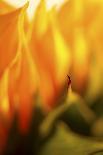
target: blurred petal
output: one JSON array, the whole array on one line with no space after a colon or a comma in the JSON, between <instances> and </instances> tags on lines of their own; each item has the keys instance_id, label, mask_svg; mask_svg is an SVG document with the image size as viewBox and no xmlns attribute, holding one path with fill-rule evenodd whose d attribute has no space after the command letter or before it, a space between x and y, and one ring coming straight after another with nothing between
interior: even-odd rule
<instances>
[{"instance_id":1,"label":"blurred petal","mask_svg":"<svg viewBox=\"0 0 103 155\"><path fill-rule=\"evenodd\" d=\"M52 76L51 73L53 74L54 61L54 50L52 37L52 33L53 32L49 31L48 26L49 21L48 20L48 16L46 8L44 1L41 1L41 2L36 11L36 15L37 15L34 19L32 32L32 36L30 42L31 40L31 46L33 54L34 59L38 70L38 72L40 76L40 89L44 102L51 102L52 98L52 97L54 94L54 86L53 75ZM40 14L45 15L42 19ZM38 13L41 12L41 14Z\"/></svg>"},{"instance_id":2,"label":"blurred petal","mask_svg":"<svg viewBox=\"0 0 103 155\"><path fill-rule=\"evenodd\" d=\"M64 5L60 10L58 14L58 18L61 30L62 33L68 44L70 44L71 54L73 59L72 60L72 66L71 70L72 80L73 89L77 91L82 92L82 87L83 89L86 85L88 75L89 71L88 65L89 65L90 54L88 41L85 26L85 21L88 9L86 11L86 8L88 5L87 1L83 0L71 0L64 4ZM91 8L92 10L92 5Z\"/></svg>"},{"instance_id":3,"label":"blurred petal","mask_svg":"<svg viewBox=\"0 0 103 155\"><path fill-rule=\"evenodd\" d=\"M53 37L54 44L55 56L55 67L54 65L55 76L56 82L58 82L60 84L64 83L62 82L65 81L65 77L66 77L68 72L69 72L71 61L71 57L70 53L69 44L67 45L65 41L65 40L60 32L56 17L56 15L53 9L51 12L50 18L51 28L51 29Z\"/></svg>"},{"instance_id":4,"label":"blurred petal","mask_svg":"<svg viewBox=\"0 0 103 155\"><path fill-rule=\"evenodd\" d=\"M84 20L84 26L88 28L89 28L89 26L96 20L94 19L98 17L97 16L100 11L103 7L103 1L101 0L85 0L85 8L84 6L85 12L84 10L85 14L83 22Z\"/></svg>"},{"instance_id":5,"label":"blurred petal","mask_svg":"<svg viewBox=\"0 0 103 155\"><path fill-rule=\"evenodd\" d=\"M89 62L90 64L89 57L89 51L88 42L84 34L82 29L74 29L74 49L73 53L74 51L73 56L73 80L74 80L73 82L74 86L73 86L75 90L83 93L82 90L83 92L84 87L86 87L87 83L88 76L89 70Z\"/></svg>"},{"instance_id":6,"label":"blurred petal","mask_svg":"<svg viewBox=\"0 0 103 155\"><path fill-rule=\"evenodd\" d=\"M60 29L62 33L63 34L65 39L66 39L67 43L71 44L69 45L72 46L73 38L72 39L74 24L73 23L73 19L72 4L72 0L68 0L66 3L65 2L59 11L58 14L58 19L60 27Z\"/></svg>"},{"instance_id":7,"label":"blurred petal","mask_svg":"<svg viewBox=\"0 0 103 155\"><path fill-rule=\"evenodd\" d=\"M69 47L67 47L67 46L64 39L62 37L59 30L57 29L59 28L56 20L56 16L54 15L53 11L49 12L47 12L45 5L43 1L42 0L38 8L37 9L36 16L33 25L31 41L31 45L33 53L33 56L35 60L39 72L40 78L40 83L43 83L40 85L40 89L46 108L50 108L52 106L54 99L58 93L60 89L59 89L62 85L64 81L64 79L66 80L67 75L69 68L70 60ZM43 15L42 19L41 16L41 15ZM38 13L42 12L41 13L41 14ZM35 41L35 45L34 43Z\"/></svg>"},{"instance_id":8,"label":"blurred petal","mask_svg":"<svg viewBox=\"0 0 103 155\"><path fill-rule=\"evenodd\" d=\"M97 15L96 15L95 19L90 26L88 31L89 37L91 40L90 39L92 46L94 46L98 52L100 52L101 55L103 53L101 52L103 49L102 45L103 39L103 28L102 30L103 24L103 20L102 16L103 12L103 4L100 10L99 10Z\"/></svg>"},{"instance_id":9,"label":"blurred petal","mask_svg":"<svg viewBox=\"0 0 103 155\"><path fill-rule=\"evenodd\" d=\"M89 27L95 19L95 18L100 10L102 10L103 6L103 1L101 0L68 0L61 8L58 13L58 17L60 25L61 30L63 34L67 40L67 41L71 42L72 36L71 36L73 29L73 27L78 26L78 24L83 26L86 28L90 28Z\"/></svg>"},{"instance_id":10,"label":"blurred petal","mask_svg":"<svg viewBox=\"0 0 103 155\"><path fill-rule=\"evenodd\" d=\"M17 110L19 113L19 126L22 133L26 132L28 129L28 127L30 119L32 113L31 113L33 106L33 97L36 91L37 85L37 77L36 72L35 65L33 61L33 59L31 55L31 51L29 49L27 36L26 36L24 28L25 24L25 11L27 7L27 5L25 5L20 16L19 21L19 33L20 45L18 49L18 55L17 55L15 60L12 65L11 70L11 81L10 85L11 95L13 95L13 101L11 102L15 103ZM18 84L19 82L19 86ZM13 94L14 92L14 96Z\"/></svg>"},{"instance_id":11,"label":"blurred petal","mask_svg":"<svg viewBox=\"0 0 103 155\"><path fill-rule=\"evenodd\" d=\"M13 114L11 108L14 108L15 107L15 103L12 102L12 107L11 104L12 98L9 98L12 91L11 91L10 78L10 74L15 77L11 79L13 80L17 76L16 72L11 72L11 69L15 63L17 58L18 53L21 47L21 43L19 33L19 23L20 17L22 13L23 8L21 8L14 11L12 12L4 15L0 15L0 36L1 34L0 41L0 51L1 49L0 56L0 102L1 100L0 107L0 118L1 120L2 117L3 121L0 120L0 128L2 130L4 129L5 132L4 135L1 135L0 136L1 138L0 139L4 139L4 136L5 134L5 140L7 137L7 132L10 126L12 119ZM2 142L0 140L0 142L2 146ZM12 84L15 84L15 82L13 81L14 83ZM6 125L5 127L5 123L6 121ZM15 86L16 85L12 86L15 87ZM1 145L0 147L2 148ZM12 95L13 97L13 94Z\"/></svg>"},{"instance_id":12,"label":"blurred petal","mask_svg":"<svg viewBox=\"0 0 103 155\"><path fill-rule=\"evenodd\" d=\"M8 79L9 81L8 76L9 74L8 69L7 69L4 74L0 80L0 102L1 100L0 105L0 138L1 136L0 141L0 150L1 152L3 147L4 147L6 140L7 136L6 138L7 134L7 130L9 126L8 124L10 121L10 115L9 111L10 109L9 104L8 89Z\"/></svg>"},{"instance_id":13,"label":"blurred petal","mask_svg":"<svg viewBox=\"0 0 103 155\"><path fill-rule=\"evenodd\" d=\"M7 3L2 0L0 2L0 14L4 14L12 11L15 9L14 7Z\"/></svg>"},{"instance_id":14,"label":"blurred petal","mask_svg":"<svg viewBox=\"0 0 103 155\"><path fill-rule=\"evenodd\" d=\"M42 36L47 30L49 22L48 24L48 14L46 9L46 5L44 0L41 0L39 5L34 16L34 20L32 24L33 24L33 27L35 31L36 29L35 34L36 32L36 37L38 37L38 38Z\"/></svg>"},{"instance_id":15,"label":"blurred petal","mask_svg":"<svg viewBox=\"0 0 103 155\"><path fill-rule=\"evenodd\" d=\"M4 74L0 80L0 101L2 101L0 105L0 114L3 114L5 118L5 115L7 119L8 117L9 105L8 90L8 79L9 81L8 74L9 76L8 72L9 74L8 70L9 69L7 69Z\"/></svg>"},{"instance_id":16,"label":"blurred petal","mask_svg":"<svg viewBox=\"0 0 103 155\"><path fill-rule=\"evenodd\" d=\"M8 14L2 15L0 15L0 37L1 35L0 40L0 51L1 49L0 56L0 77L1 75L7 66L10 65L11 62L14 58L17 52L17 49L19 45L18 30L18 20L21 10L22 9L19 9L15 11Z\"/></svg>"},{"instance_id":17,"label":"blurred petal","mask_svg":"<svg viewBox=\"0 0 103 155\"><path fill-rule=\"evenodd\" d=\"M30 119L32 113L30 112L32 112L32 108L34 108L33 103L34 102L33 99L36 92L37 86L37 76L35 72L36 70L35 71L35 66L32 62L31 57L28 53L27 55L26 52L30 53L29 52L31 51L27 51L25 52L25 47L24 50L22 53L22 58L21 65L20 74L18 82L19 82L19 86L17 86L17 90L19 99L19 105L20 103L19 107L20 113L19 112L20 116L20 127L23 131L27 130L27 129Z\"/></svg>"}]
</instances>

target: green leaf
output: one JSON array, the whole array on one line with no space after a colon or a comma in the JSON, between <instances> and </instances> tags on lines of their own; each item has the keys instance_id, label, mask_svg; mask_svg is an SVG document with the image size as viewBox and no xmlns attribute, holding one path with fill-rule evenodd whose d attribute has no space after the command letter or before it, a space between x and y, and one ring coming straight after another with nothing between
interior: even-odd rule
<instances>
[{"instance_id":1,"label":"green leaf","mask_svg":"<svg viewBox=\"0 0 103 155\"><path fill-rule=\"evenodd\" d=\"M80 136L73 133L63 124L58 124L60 125L57 125L56 131L54 135L48 140L42 148L40 154L38 155L91 155L96 152L99 154L97 155L99 155L100 152L101 154L102 155L103 155L103 141L96 141L96 139L93 139L85 137Z\"/></svg>"}]
</instances>

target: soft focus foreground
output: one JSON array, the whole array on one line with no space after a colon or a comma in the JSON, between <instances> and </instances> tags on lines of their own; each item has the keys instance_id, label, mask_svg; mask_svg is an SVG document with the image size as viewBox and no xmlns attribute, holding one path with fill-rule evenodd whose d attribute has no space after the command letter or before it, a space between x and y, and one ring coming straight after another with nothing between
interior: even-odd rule
<instances>
[{"instance_id":1,"label":"soft focus foreground","mask_svg":"<svg viewBox=\"0 0 103 155\"><path fill-rule=\"evenodd\" d=\"M103 0L67 0L58 10L55 6L51 9L47 9L45 1L41 0L39 5L36 10L32 20L29 21L26 13L29 3L27 3L22 7L17 9L2 1L0 1L0 154L9 155L16 155L20 154L25 155L31 154L48 155L62 155L66 154L75 155L81 155L96 154L98 153L103 154L103 84L102 80L103 72L103 64L102 60L103 56L102 52L103 48L103 20L102 16L103 12Z\"/></svg>"}]
</instances>

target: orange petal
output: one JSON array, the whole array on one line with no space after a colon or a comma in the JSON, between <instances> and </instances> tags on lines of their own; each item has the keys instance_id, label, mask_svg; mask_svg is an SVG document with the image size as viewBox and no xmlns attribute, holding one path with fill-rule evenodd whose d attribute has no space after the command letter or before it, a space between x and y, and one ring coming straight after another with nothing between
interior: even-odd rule
<instances>
[{"instance_id":1,"label":"orange petal","mask_svg":"<svg viewBox=\"0 0 103 155\"><path fill-rule=\"evenodd\" d=\"M60 9L58 13L58 18L60 29L62 33L63 34L65 39L67 42L68 43L69 43L72 48L73 40L73 32L74 24L73 20L74 20L73 16L73 12L72 8L73 10L72 4L72 0L68 0L67 2L63 4L63 5Z\"/></svg>"},{"instance_id":2,"label":"orange petal","mask_svg":"<svg viewBox=\"0 0 103 155\"><path fill-rule=\"evenodd\" d=\"M1 37L0 38L0 51L1 49L0 56L0 119L1 119L2 117L4 121L1 122L1 120L0 121L0 134L3 129L5 130L5 140L7 137L7 132L10 126L12 118L11 120L11 118L12 114L10 102L9 93L11 89L9 86L10 74L11 69L14 64L15 64L16 58L21 47L21 42L19 36L19 23L20 17L22 13L22 8L19 9L8 14L2 15L0 15L0 33ZM2 140L4 135L0 135L0 136ZM1 140L0 143L2 144ZM1 145L0 148L2 149ZM6 126L3 125L5 124Z\"/></svg>"},{"instance_id":3,"label":"orange petal","mask_svg":"<svg viewBox=\"0 0 103 155\"><path fill-rule=\"evenodd\" d=\"M0 14L4 14L12 11L15 9L14 7L7 3L2 0L0 0Z\"/></svg>"},{"instance_id":4,"label":"orange petal","mask_svg":"<svg viewBox=\"0 0 103 155\"><path fill-rule=\"evenodd\" d=\"M35 105L35 101L33 101L35 93L36 93L37 83L37 75L33 73L35 73L35 68L34 70L35 66L34 68L35 65L30 63L30 58L25 52L25 48L24 51L22 53L22 60L21 64L20 75L18 81L19 85L17 86L17 90L19 105L19 111L20 125L20 129L24 132L26 132L28 129L28 127L32 113L33 107L34 109L33 102Z\"/></svg>"},{"instance_id":5,"label":"orange petal","mask_svg":"<svg viewBox=\"0 0 103 155\"><path fill-rule=\"evenodd\" d=\"M56 95L58 92L59 85L63 82L64 78L66 79L67 75L67 71L69 67L69 49L66 44L64 39L62 37L59 30L58 31L58 27L53 20L54 19L50 17L52 13L49 13L44 6L44 2L42 6L42 1L37 9L36 15L33 25L33 27L31 39L31 47L33 52L33 56L36 63L36 65L38 69L40 77L40 89L43 99L44 102L47 108L53 104L54 97L56 97ZM41 18L39 12L41 12L45 14L45 16ZM56 18L55 16L52 17ZM68 62L67 60L68 58Z\"/></svg>"},{"instance_id":6,"label":"orange petal","mask_svg":"<svg viewBox=\"0 0 103 155\"><path fill-rule=\"evenodd\" d=\"M11 62L14 58L17 52L18 46L19 46L18 29L18 21L21 10L22 9L18 9L18 10L12 12L4 15L0 15L0 37L1 35L0 40L0 52L1 50L0 55L0 76L1 74L9 64L10 65Z\"/></svg>"},{"instance_id":7,"label":"orange petal","mask_svg":"<svg viewBox=\"0 0 103 155\"><path fill-rule=\"evenodd\" d=\"M62 33L67 41L72 47L73 43L73 31L74 27L83 26L85 29L86 27L86 32L87 34L87 29L89 29L89 27L92 23L93 21L94 23L95 18L98 14L98 12L102 9L103 11L103 1L101 0L78 0L80 1L76 0L69 0L65 3L64 4L59 11L58 16L58 18L60 26Z\"/></svg>"},{"instance_id":8,"label":"orange petal","mask_svg":"<svg viewBox=\"0 0 103 155\"><path fill-rule=\"evenodd\" d=\"M11 94L10 92L11 97L13 94L13 101L11 102L15 103L19 116L19 127L22 132L22 133L27 132L29 123L31 117L33 105L33 95L35 94L37 86L37 78L35 66L28 44L28 40L27 35L26 35L24 30L25 18L24 14L27 6L25 6L20 17L19 22L19 32L20 42L20 46L18 50L18 54L11 68L10 86ZM19 82L19 86L18 84Z\"/></svg>"},{"instance_id":9,"label":"orange petal","mask_svg":"<svg viewBox=\"0 0 103 155\"><path fill-rule=\"evenodd\" d=\"M103 10L103 1L101 0L85 0L85 8L84 6L85 11L84 22L84 26L89 28L90 25L91 27L91 25L95 20L96 17L97 19L98 13L101 11L99 10Z\"/></svg>"},{"instance_id":10,"label":"orange petal","mask_svg":"<svg viewBox=\"0 0 103 155\"><path fill-rule=\"evenodd\" d=\"M8 79L9 74L9 70L7 69L2 77L1 79L0 77L0 138L1 136L0 141L0 150L1 152L5 144L7 136L7 131L10 126L9 127L10 123L9 125L10 121L10 114L9 109L10 111L9 102L8 89L8 85L9 77Z\"/></svg>"}]
</instances>

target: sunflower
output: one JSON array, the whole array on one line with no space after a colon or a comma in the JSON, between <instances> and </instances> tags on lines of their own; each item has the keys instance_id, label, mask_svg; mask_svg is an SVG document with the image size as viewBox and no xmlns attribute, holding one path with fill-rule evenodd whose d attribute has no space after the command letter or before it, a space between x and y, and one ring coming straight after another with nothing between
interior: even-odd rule
<instances>
[{"instance_id":1,"label":"sunflower","mask_svg":"<svg viewBox=\"0 0 103 155\"><path fill-rule=\"evenodd\" d=\"M64 88L68 87L67 80L68 75L70 78L68 83L71 84L72 89L74 93L70 96L72 96L76 94L81 97L84 101L91 103L95 101L101 93L103 89L102 77L103 73L102 52L103 28L102 30L103 22L102 16L103 10L103 0L69 0L66 2L58 9L55 6L48 10L45 1L41 0L39 5L36 9L35 14L30 22L26 14L29 3L27 3L22 7L17 9L2 1L0 3L0 74L0 136L3 141L0 140L0 148L4 148L5 145L8 138L8 133L10 129L16 113L17 113L19 122L19 129L22 134L27 133L30 123L32 116L32 109L36 107L36 102L35 95L38 94L41 100L40 106L43 112L48 115L52 110L59 106L58 103L59 98L63 95ZM68 91L67 99L72 93Z\"/></svg>"}]
</instances>

